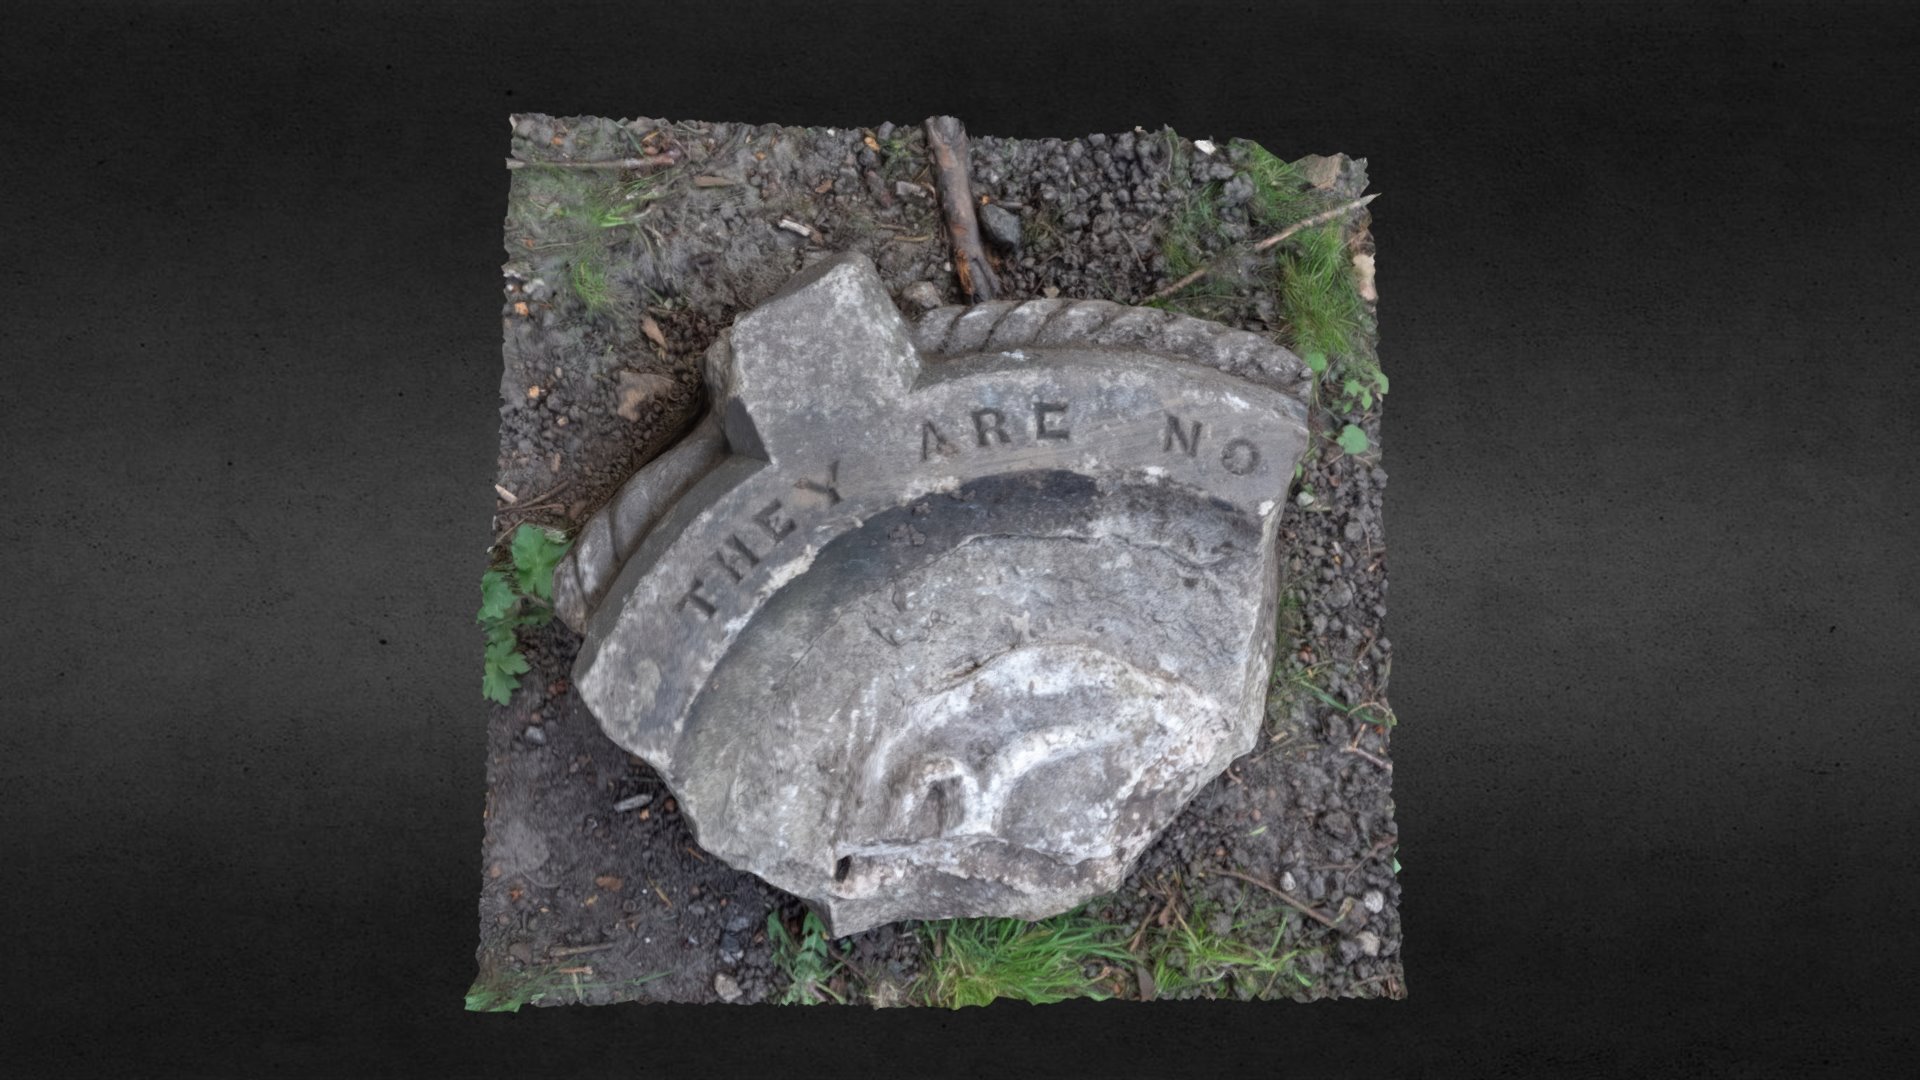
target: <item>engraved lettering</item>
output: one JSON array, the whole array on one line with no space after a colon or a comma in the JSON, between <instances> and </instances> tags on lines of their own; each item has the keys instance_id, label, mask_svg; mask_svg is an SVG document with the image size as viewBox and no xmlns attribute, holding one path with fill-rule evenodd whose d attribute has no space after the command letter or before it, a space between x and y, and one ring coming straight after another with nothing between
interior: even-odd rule
<instances>
[{"instance_id":1,"label":"engraved lettering","mask_svg":"<svg viewBox=\"0 0 1920 1080\"><path fill-rule=\"evenodd\" d=\"M1035 417L1036 437L1040 439L1068 440L1071 433L1064 426L1050 429L1048 425L1048 416L1066 413L1069 405L1062 403L1035 402Z\"/></svg>"},{"instance_id":2,"label":"engraved lettering","mask_svg":"<svg viewBox=\"0 0 1920 1080\"><path fill-rule=\"evenodd\" d=\"M838 460L830 464L827 478L824 482L803 478L796 480L795 487L827 495L829 500L828 505L833 505L843 500L837 489L837 476Z\"/></svg>"},{"instance_id":3,"label":"engraved lettering","mask_svg":"<svg viewBox=\"0 0 1920 1080\"><path fill-rule=\"evenodd\" d=\"M1196 456L1203 424L1197 420L1192 422L1190 432L1184 429L1178 417L1169 413L1167 417L1167 424L1163 440L1163 451L1170 452L1176 441L1189 457Z\"/></svg>"},{"instance_id":4,"label":"engraved lettering","mask_svg":"<svg viewBox=\"0 0 1920 1080\"><path fill-rule=\"evenodd\" d=\"M781 503L776 499L756 515L755 519L776 543L794 530L796 526L792 520L783 516Z\"/></svg>"},{"instance_id":5,"label":"engraved lettering","mask_svg":"<svg viewBox=\"0 0 1920 1080\"><path fill-rule=\"evenodd\" d=\"M1253 443L1243 438L1237 438L1228 442L1223 449L1221 459L1224 469L1235 475L1246 475L1254 471L1260 461L1260 453Z\"/></svg>"},{"instance_id":6,"label":"engraved lettering","mask_svg":"<svg viewBox=\"0 0 1920 1080\"><path fill-rule=\"evenodd\" d=\"M732 576L736 583L742 581L747 573L760 562L759 558L736 534L729 537L725 545L715 551L714 556L715 561ZM729 560L735 557L745 560L744 568Z\"/></svg>"},{"instance_id":7,"label":"engraved lettering","mask_svg":"<svg viewBox=\"0 0 1920 1080\"><path fill-rule=\"evenodd\" d=\"M972 416L976 430L979 447L985 447L989 445L988 437L990 433L998 436L999 443L1003 445L1010 443L1010 437L1003 427L1004 417L999 410L991 408L983 408L972 411Z\"/></svg>"},{"instance_id":8,"label":"engraved lettering","mask_svg":"<svg viewBox=\"0 0 1920 1080\"><path fill-rule=\"evenodd\" d=\"M937 453L943 456L953 451L954 447L938 430L930 419L923 423L922 440L922 462L929 460L933 454Z\"/></svg>"},{"instance_id":9,"label":"engraved lettering","mask_svg":"<svg viewBox=\"0 0 1920 1080\"><path fill-rule=\"evenodd\" d=\"M692 586L676 605L676 610L684 610L689 603L694 604L704 618L710 618L717 609L716 604L709 598L701 594L701 589L704 583L701 579L694 579Z\"/></svg>"}]
</instances>

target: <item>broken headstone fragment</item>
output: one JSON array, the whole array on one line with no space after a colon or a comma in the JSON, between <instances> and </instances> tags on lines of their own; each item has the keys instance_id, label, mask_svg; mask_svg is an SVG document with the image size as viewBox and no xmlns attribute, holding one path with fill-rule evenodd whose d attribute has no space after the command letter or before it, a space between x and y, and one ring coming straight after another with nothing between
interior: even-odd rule
<instances>
[{"instance_id":1,"label":"broken headstone fragment","mask_svg":"<svg viewBox=\"0 0 1920 1080\"><path fill-rule=\"evenodd\" d=\"M1064 298L936 308L909 325L863 255L841 254L813 265L721 337L706 358L713 412L676 446L640 470L588 524L556 576L556 610L585 636L573 681L610 738L659 770L706 850L814 904L838 937L899 919L989 915L1041 919L1117 886L1134 859L1203 785L1255 744L1270 672L1277 587L1276 508L1307 445L1305 364L1262 336L1154 309Z\"/></svg>"}]
</instances>

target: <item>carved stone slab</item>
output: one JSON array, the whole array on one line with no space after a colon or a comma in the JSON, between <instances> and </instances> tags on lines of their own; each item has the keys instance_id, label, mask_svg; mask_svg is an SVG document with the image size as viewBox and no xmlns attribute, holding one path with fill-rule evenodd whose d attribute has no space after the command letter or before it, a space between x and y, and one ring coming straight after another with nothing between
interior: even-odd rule
<instances>
[{"instance_id":1,"label":"carved stone slab","mask_svg":"<svg viewBox=\"0 0 1920 1080\"><path fill-rule=\"evenodd\" d=\"M1043 918L1109 889L1195 792L1255 743L1272 659L1278 504L1307 445L1305 365L1261 336L1194 319L1098 301L1041 300L938 309L909 326L864 256L846 253L812 266L717 341L706 361L714 412L681 443L642 469L587 526L555 579L559 613L585 636L573 682L612 740L656 766L708 851L816 905L839 936L898 919L990 915Z\"/></svg>"}]
</instances>

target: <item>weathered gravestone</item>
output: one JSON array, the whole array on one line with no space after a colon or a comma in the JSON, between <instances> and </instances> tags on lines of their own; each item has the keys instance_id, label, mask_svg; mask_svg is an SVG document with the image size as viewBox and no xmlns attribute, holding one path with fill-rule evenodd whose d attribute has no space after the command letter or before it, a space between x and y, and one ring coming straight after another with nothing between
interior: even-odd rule
<instances>
[{"instance_id":1,"label":"weathered gravestone","mask_svg":"<svg viewBox=\"0 0 1920 1080\"><path fill-rule=\"evenodd\" d=\"M898 919L986 915L1044 918L1118 885L1130 864L1200 788L1256 742L1272 658L1278 504L1306 447L1307 370L1297 357L1258 335L1153 309L1060 299L935 309L912 326L898 313L866 257L849 253L816 263L722 337L706 358L714 409L688 437L640 471L587 526L556 578L557 609L584 637L573 681L609 737L659 770L708 851L814 904L839 936Z\"/></svg>"}]
</instances>

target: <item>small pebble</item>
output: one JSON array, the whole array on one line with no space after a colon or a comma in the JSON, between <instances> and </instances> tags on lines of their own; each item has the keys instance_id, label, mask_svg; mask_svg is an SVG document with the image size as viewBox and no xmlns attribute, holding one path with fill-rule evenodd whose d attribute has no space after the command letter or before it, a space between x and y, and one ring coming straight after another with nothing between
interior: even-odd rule
<instances>
[{"instance_id":1,"label":"small pebble","mask_svg":"<svg viewBox=\"0 0 1920 1080\"><path fill-rule=\"evenodd\" d=\"M931 281L917 281L902 291L902 299L922 309L930 310L941 305L942 297L938 288Z\"/></svg>"},{"instance_id":2,"label":"small pebble","mask_svg":"<svg viewBox=\"0 0 1920 1080\"><path fill-rule=\"evenodd\" d=\"M1385 902L1384 894L1379 889L1370 889L1362 896L1362 904L1369 912L1377 914L1383 910Z\"/></svg>"},{"instance_id":3,"label":"small pebble","mask_svg":"<svg viewBox=\"0 0 1920 1080\"><path fill-rule=\"evenodd\" d=\"M617 813L629 812L646 806L652 801L653 795L645 793L641 793L624 799L614 805L613 810Z\"/></svg>"},{"instance_id":4,"label":"small pebble","mask_svg":"<svg viewBox=\"0 0 1920 1080\"><path fill-rule=\"evenodd\" d=\"M717 973L714 979L714 988L717 995L724 1001L730 1003L736 1001L741 997L743 992L735 980L725 973Z\"/></svg>"},{"instance_id":5,"label":"small pebble","mask_svg":"<svg viewBox=\"0 0 1920 1080\"><path fill-rule=\"evenodd\" d=\"M523 734L524 739L529 743L536 746L544 746L548 740L542 727L537 725L527 727Z\"/></svg>"}]
</instances>

